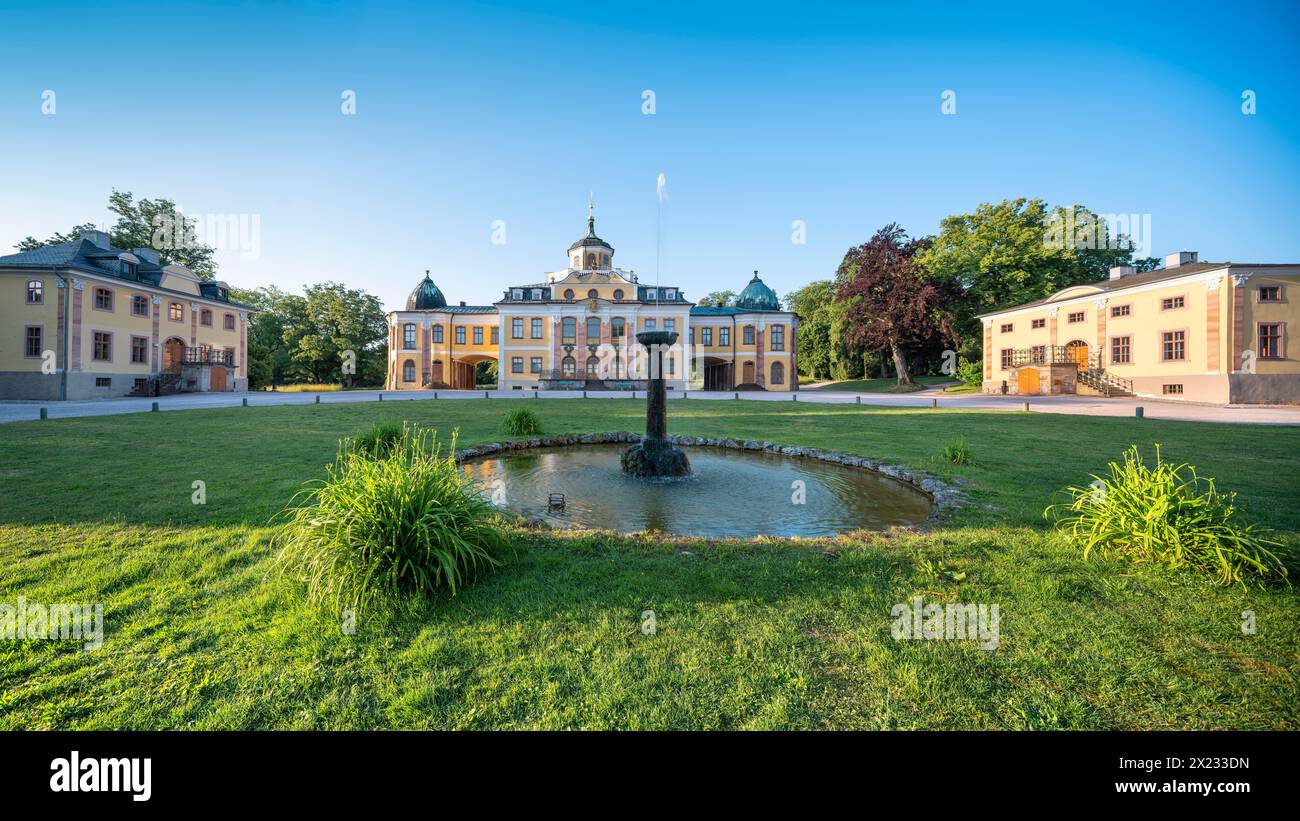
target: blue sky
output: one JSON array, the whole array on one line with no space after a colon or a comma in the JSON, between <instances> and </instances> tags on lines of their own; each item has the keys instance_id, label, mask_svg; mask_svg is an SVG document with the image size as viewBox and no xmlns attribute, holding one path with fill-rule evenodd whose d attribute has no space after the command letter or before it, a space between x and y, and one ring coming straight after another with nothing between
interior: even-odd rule
<instances>
[{"instance_id":1,"label":"blue sky","mask_svg":"<svg viewBox=\"0 0 1300 821\"><path fill-rule=\"evenodd\" d=\"M280 3L121 5L0 2L0 179L0 249L83 221L110 222L104 206L111 187L175 199L190 213L256 213L261 219L260 257L220 252L221 277L237 287L273 284L290 289L329 278L369 289L394 309L428 268L449 299L484 303L565 264L565 248L585 231L587 193L595 191L598 232L616 247L615 263L654 281L658 173L667 175L662 280L696 297L716 288L740 289L754 268L781 294L833 273L844 251L892 220L919 234L934 232L943 216L1016 195L1083 204L1101 213L1150 213L1155 254L1188 247L1212 260L1300 262L1300 14L1295 3L954 4L510 4ZM356 116L339 112L344 89L357 92ZM941 93L956 91L957 114L941 114ZM1256 92L1257 114L1240 112L1245 88ZM806 223L807 244L791 243L793 220ZM655 91L656 114L642 115L642 91ZM56 91L56 114L40 112L45 89ZM492 244L493 220L505 221L506 244Z\"/></svg>"}]
</instances>

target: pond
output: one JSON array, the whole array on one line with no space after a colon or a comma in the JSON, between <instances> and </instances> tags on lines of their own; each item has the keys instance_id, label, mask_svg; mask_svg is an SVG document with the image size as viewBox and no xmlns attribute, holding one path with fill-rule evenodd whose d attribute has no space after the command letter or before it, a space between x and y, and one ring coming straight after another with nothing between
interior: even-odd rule
<instances>
[{"instance_id":1,"label":"pond","mask_svg":"<svg viewBox=\"0 0 1300 821\"><path fill-rule=\"evenodd\" d=\"M619 458L626 445L586 445L517 451L467 461L463 467L504 510L563 528L590 528L629 532L655 530L678 535L720 537L784 536L824 537L859 529L879 529L924 523L934 508L929 497L908 485L866 469L758 451L704 447L686 447L693 473L683 478L651 480L628 477L621 471ZM564 494L563 509L550 508L548 500L552 494Z\"/></svg>"}]
</instances>

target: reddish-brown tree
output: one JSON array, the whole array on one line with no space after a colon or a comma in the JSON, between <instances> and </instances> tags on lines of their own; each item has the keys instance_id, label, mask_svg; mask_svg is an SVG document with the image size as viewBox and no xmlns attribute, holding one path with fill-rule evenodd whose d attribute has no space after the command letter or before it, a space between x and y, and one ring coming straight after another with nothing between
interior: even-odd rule
<instances>
[{"instance_id":1,"label":"reddish-brown tree","mask_svg":"<svg viewBox=\"0 0 1300 821\"><path fill-rule=\"evenodd\" d=\"M957 346L952 327L952 304L957 295L952 285L926 277L915 257L930 246L930 238L910 238L899 224L891 223L878 231L867 243L850 249L845 256L836 275L836 300L841 303L845 318L845 342L852 348L862 351L888 349L894 361L898 387L913 386L905 353L925 347L939 337Z\"/></svg>"}]
</instances>

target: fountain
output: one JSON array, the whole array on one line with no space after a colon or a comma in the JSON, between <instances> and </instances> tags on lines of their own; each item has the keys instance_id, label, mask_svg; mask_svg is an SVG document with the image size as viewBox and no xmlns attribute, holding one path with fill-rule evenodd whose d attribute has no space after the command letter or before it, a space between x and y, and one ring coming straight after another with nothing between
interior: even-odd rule
<instances>
[{"instance_id":1,"label":"fountain","mask_svg":"<svg viewBox=\"0 0 1300 821\"><path fill-rule=\"evenodd\" d=\"M621 457L622 470L628 475L645 478L686 476L692 471L685 453L666 439L667 429L666 420L667 398L663 367L663 351L674 343L679 335L674 331L644 331L635 335L638 343L645 346L651 357L647 396L646 433L642 441L626 450Z\"/></svg>"}]
</instances>

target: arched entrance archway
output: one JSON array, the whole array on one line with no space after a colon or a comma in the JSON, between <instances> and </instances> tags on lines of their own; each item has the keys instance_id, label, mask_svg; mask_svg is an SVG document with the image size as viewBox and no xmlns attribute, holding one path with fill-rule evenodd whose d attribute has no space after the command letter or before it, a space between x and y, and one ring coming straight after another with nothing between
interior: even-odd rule
<instances>
[{"instance_id":1,"label":"arched entrance archway","mask_svg":"<svg viewBox=\"0 0 1300 821\"><path fill-rule=\"evenodd\" d=\"M163 342L163 356L162 371L168 373L180 373L184 355L185 343L180 338L172 337Z\"/></svg>"},{"instance_id":2,"label":"arched entrance archway","mask_svg":"<svg viewBox=\"0 0 1300 821\"><path fill-rule=\"evenodd\" d=\"M1067 343L1065 347L1068 355L1076 364L1077 370L1082 371L1086 371L1089 366L1089 347L1085 341L1076 339Z\"/></svg>"}]
</instances>

